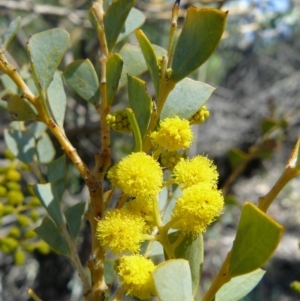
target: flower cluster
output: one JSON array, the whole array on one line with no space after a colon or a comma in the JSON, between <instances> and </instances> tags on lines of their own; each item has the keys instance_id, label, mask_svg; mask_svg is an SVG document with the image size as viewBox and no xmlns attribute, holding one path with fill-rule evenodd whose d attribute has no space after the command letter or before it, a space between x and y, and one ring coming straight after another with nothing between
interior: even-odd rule
<instances>
[{"instance_id":1,"label":"flower cluster","mask_svg":"<svg viewBox=\"0 0 300 301\"><path fill-rule=\"evenodd\" d=\"M152 228L156 226L161 230L160 215L157 197L162 187L166 185L163 181L163 173L162 168L155 158L143 152L135 152L124 158L109 170L108 175L111 185L122 190L122 198L128 201L117 209L108 210L105 215L98 223L96 233L98 239L103 248L109 249L117 255L121 256L116 262L115 269L119 275L127 294L143 299L151 298L155 291L152 276L155 266L151 261L143 256L139 255L141 243L148 239L156 240L156 236L151 234ZM222 210L224 202L221 192L217 189L218 173L215 164L205 156L197 156L191 159L184 159L180 153L184 149L189 147L193 138L191 129L188 121L174 117L163 120L160 124L157 131L150 134L154 150L154 157L159 152L161 164L173 172L173 176L168 183L176 183L181 189L183 194L177 199L170 217L170 223L165 225L180 230L188 235L205 232L207 226L215 220ZM159 241L163 243L160 235Z\"/></svg>"},{"instance_id":2,"label":"flower cluster","mask_svg":"<svg viewBox=\"0 0 300 301\"><path fill-rule=\"evenodd\" d=\"M181 160L175 167L173 172L174 180L182 189L182 195L177 201L172 213L171 218L177 221L173 226L173 227L189 233L201 233L205 231L207 226L214 221L216 217L220 214L224 204L224 200L222 194L217 188L218 173L216 167L211 160L204 156L197 156L192 159Z\"/></svg>"},{"instance_id":3,"label":"flower cluster","mask_svg":"<svg viewBox=\"0 0 300 301\"><path fill-rule=\"evenodd\" d=\"M25 173L31 168L23 163L22 163L7 149L3 154L6 159L0 169L0 222L2 218L8 216L14 216L15 223L8 224L3 222L8 231L0 236L0 251L7 254L12 254L16 265L20 265L24 263L26 258L26 252L32 252L36 250L47 255L50 251L50 246L38 238L36 233L32 229L36 226L35 224L41 217L40 211L38 210L41 204L37 197L31 195L32 191L24 189L26 182L23 173Z\"/></svg>"},{"instance_id":4,"label":"flower cluster","mask_svg":"<svg viewBox=\"0 0 300 301\"><path fill-rule=\"evenodd\" d=\"M113 130L124 133L130 133L132 132L131 128L126 111L118 111L107 115L106 117L106 121L107 123Z\"/></svg>"}]
</instances>

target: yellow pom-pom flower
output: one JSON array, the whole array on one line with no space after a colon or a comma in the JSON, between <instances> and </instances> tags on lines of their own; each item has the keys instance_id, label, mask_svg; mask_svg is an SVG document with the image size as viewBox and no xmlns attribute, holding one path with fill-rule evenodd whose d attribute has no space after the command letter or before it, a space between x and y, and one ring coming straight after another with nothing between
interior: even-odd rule
<instances>
[{"instance_id":1,"label":"yellow pom-pom flower","mask_svg":"<svg viewBox=\"0 0 300 301\"><path fill-rule=\"evenodd\" d=\"M31 223L31 221L29 217L23 214L19 214L17 217L17 221L19 224L20 225L24 227L26 227L30 225Z\"/></svg>"},{"instance_id":2,"label":"yellow pom-pom flower","mask_svg":"<svg viewBox=\"0 0 300 301\"><path fill-rule=\"evenodd\" d=\"M17 206L23 203L24 199L24 196L22 192L20 191L12 190L8 192L6 196L7 198L7 202L8 204L13 206Z\"/></svg>"},{"instance_id":3,"label":"yellow pom-pom flower","mask_svg":"<svg viewBox=\"0 0 300 301\"><path fill-rule=\"evenodd\" d=\"M153 132L151 135L152 144L160 147L165 148L170 151L173 151L181 149L187 149L191 144L193 140L193 134L189 124L189 120L181 119L177 116L176 116L172 118L167 118L160 122L160 125L158 131Z\"/></svg>"},{"instance_id":4,"label":"yellow pom-pom flower","mask_svg":"<svg viewBox=\"0 0 300 301\"><path fill-rule=\"evenodd\" d=\"M202 182L211 183L212 186L216 186L218 178L218 174L217 169L213 162L204 156L197 156L192 159L181 160L175 167L173 173L175 180L175 182L184 188L190 187L194 185Z\"/></svg>"},{"instance_id":5,"label":"yellow pom-pom flower","mask_svg":"<svg viewBox=\"0 0 300 301\"><path fill-rule=\"evenodd\" d=\"M141 255L135 255L133 256L124 256L117 260L116 261L115 269L121 279L122 283L127 295L134 296L142 300L152 298L150 297L156 294L156 293L152 276L155 266L151 260L147 259Z\"/></svg>"},{"instance_id":6,"label":"yellow pom-pom flower","mask_svg":"<svg viewBox=\"0 0 300 301\"><path fill-rule=\"evenodd\" d=\"M172 213L171 218L178 220L173 226L173 228L179 229L185 232L194 233L200 233L205 232L206 228L209 224L213 222L220 213L223 207L224 203L224 199L220 191L212 188L210 184L206 183L201 183L190 187L183 190L182 196L178 199Z\"/></svg>"},{"instance_id":7,"label":"yellow pom-pom flower","mask_svg":"<svg viewBox=\"0 0 300 301\"><path fill-rule=\"evenodd\" d=\"M15 265L23 265L26 259L26 255L25 255L24 251L19 248L15 251L14 256L14 261Z\"/></svg>"},{"instance_id":8,"label":"yellow pom-pom flower","mask_svg":"<svg viewBox=\"0 0 300 301\"><path fill-rule=\"evenodd\" d=\"M0 197L5 197L7 192L7 190L5 186L0 185Z\"/></svg>"},{"instance_id":9,"label":"yellow pom-pom flower","mask_svg":"<svg viewBox=\"0 0 300 301\"><path fill-rule=\"evenodd\" d=\"M35 245L35 249L37 250L42 254L46 255L50 253L51 252L51 248L47 243L43 241L39 241L38 244Z\"/></svg>"},{"instance_id":10,"label":"yellow pom-pom flower","mask_svg":"<svg viewBox=\"0 0 300 301\"><path fill-rule=\"evenodd\" d=\"M157 195L161 188L162 184L163 175L162 170L157 161L150 156L143 152L137 152L130 155L126 157L117 165L111 169L108 173L108 177L111 181L112 185L117 187L124 191L125 194L136 197L147 197Z\"/></svg>"},{"instance_id":11,"label":"yellow pom-pom flower","mask_svg":"<svg viewBox=\"0 0 300 301\"><path fill-rule=\"evenodd\" d=\"M108 211L104 218L98 222L96 233L98 239L101 245L112 250L115 254L119 254L125 252L137 253L140 249L140 244L144 241L145 235L148 229L147 225L141 216L132 213L125 209L116 209L114 210Z\"/></svg>"},{"instance_id":12,"label":"yellow pom-pom flower","mask_svg":"<svg viewBox=\"0 0 300 301\"><path fill-rule=\"evenodd\" d=\"M129 211L137 215L139 215L145 220L147 224L152 224L153 220L153 200L151 199L140 198L136 198L133 200L129 200L131 201L127 202L125 208Z\"/></svg>"},{"instance_id":13,"label":"yellow pom-pom flower","mask_svg":"<svg viewBox=\"0 0 300 301\"><path fill-rule=\"evenodd\" d=\"M15 238L9 237L3 237L5 238L0 238L0 249L3 253L7 254L12 252L16 249L19 244L19 243Z\"/></svg>"},{"instance_id":14,"label":"yellow pom-pom flower","mask_svg":"<svg viewBox=\"0 0 300 301\"><path fill-rule=\"evenodd\" d=\"M21 176L20 172L14 169L10 169L6 172L6 176L5 174L7 180L10 181L16 181L16 182L20 180L22 176Z\"/></svg>"}]
</instances>

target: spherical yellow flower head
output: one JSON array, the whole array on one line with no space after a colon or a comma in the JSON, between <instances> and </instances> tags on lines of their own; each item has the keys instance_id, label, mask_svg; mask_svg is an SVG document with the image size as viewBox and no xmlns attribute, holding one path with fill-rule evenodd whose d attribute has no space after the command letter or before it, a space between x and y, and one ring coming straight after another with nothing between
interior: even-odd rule
<instances>
[{"instance_id":1,"label":"spherical yellow flower head","mask_svg":"<svg viewBox=\"0 0 300 301\"><path fill-rule=\"evenodd\" d=\"M150 297L156 294L156 293L152 276L155 266L151 260L147 259L141 255L137 255L133 256L124 256L117 260L116 261L115 270L119 275L121 279L122 283L127 295L134 296L142 300L152 298Z\"/></svg>"},{"instance_id":2,"label":"spherical yellow flower head","mask_svg":"<svg viewBox=\"0 0 300 301\"><path fill-rule=\"evenodd\" d=\"M158 194L162 186L162 182L163 176L162 170L157 161L150 156L142 152L137 152L130 155L126 157L117 165L110 170L107 177L111 180L111 184L123 190L125 194L136 197L146 197L153 196Z\"/></svg>"},{"instance_id":3,"label":"spherical yellow flower head","mask_svg":"<svg viewBox=\"0 0 300 301\"><path fill-rule=\"evenodd\" d=\"M189 124L189 121L184 119L181 120L177 115L173 118L167 118L160 122L159 129L151 134L152 144L164 148L168 149L169 151L173 151L181 149L186 149L191 145L193 138L193 134Z\"/></svg>"},{"instance_id":4,"label":"spherical yellow flower head","mask_svg":"<svg viewBox=\"0 0 300 301\"><path fill-rule=\"evenodd\" d=\"M224 203L224 199L220 191L215 189L208 183L201 183L190 187L183 190L182 196L178 199L172 213L171 218L180 219L174 224L173 228L179 229L185 232L194 233L200 233L205 232L207 226L214 221L219 214L223 207Z\"/></svg>"},{"instance_id":5,"label":"spherical yellow flower head","mask_svg":"<svg viewBox=\"0 0 300 301\"><path fill-rule=\"evenodd\" d=\"M175 167L173 171L174 178L176 183L180 185L181 187L186 188L202 182L211 183L212 186L216 186L218 178L218 174L217 169L213 162L204 156L197 156L192 159L181 160Z\"/></svg>"},{"instance_id":6,"label":"spherical yellow flower head","mask_svg":"<svg viewBox=\"0 0 300 301\"><path fill-rule=\"evenodd\" d=\"M104 218L98 222L96 233L98 239L102 247L106 247L112 250L116 254L118 254L129 251L129 252L136 253L140 250L140 245L144 240L144 234L147 232L148 228L145 222L142 217L132 213L125 209L117 209L108 211Z\"/></svg>"},{"instance_id":7,"label":"spherical yellow flower head","mask_svg":"<svg viewBox=\"0 0 300 301\"><path fill-rule=\"evenodd\" d=\"M136 198L133 200L129 200L131 201L127 202L125 208L129 211L135 214L140 216L145 220L147 224L151 225L151 222L153 222L153 200L150 198Z\"/></svg>"}]
</instances>

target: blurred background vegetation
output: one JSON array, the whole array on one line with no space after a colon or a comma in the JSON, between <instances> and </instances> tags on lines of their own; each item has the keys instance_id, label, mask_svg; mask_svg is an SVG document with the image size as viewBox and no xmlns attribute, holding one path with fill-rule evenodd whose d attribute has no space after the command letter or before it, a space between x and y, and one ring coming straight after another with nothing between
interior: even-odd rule
<instances>
[{"instance_id":1,"label":"blurred background vegetation","mask_svg":"<svg viewBox=\"0 0 300 301\"><path fill-rule=\"evenodd\" d=\"M227 205L222 218L205 233L206 248L201 290L206 290L231 246L242 204L246 201L256 202L258 197L266 194L279 175L286 162L299 133L300 119L300 71L300 0L182 0L179 22L179 29L184 19L186 9L192 5L199 7L216 7L229 11L227 27L218 49L206 63L191 76L218 88L207 104L212 116L202 125L194 129L196 138L190 154L206 154L217 163L220 173L220 186L227 196ZM0 36L4 35L10 22L18 16L22 16L22 26L8 52L10 61L26 75L30 71L25 47L30 35L55 27L63 28L69 32L71 38L70 47L64 58L61 69L75 59L88 58L97 66L99 47L97 38L87 18L87 12L91 5L91 0L31 1L0 1ZM25 290L31 286L44 301L81 300L81 291L76 274L66 259L53 253L34 250L23 266L16 266L11 255L0 253L0 301L29 300ZM300 180L296 179L286 187L270 210L270 214L278 221L286 226L285 235L271 262L266 265L267 272L259 286L244 300L299 301L299 296L288 287L293 280L300 280L300 252L297 244L300 233ZM87 164L93 165L94 153L99 150L98 116L92 107L68 90L68 104L65 125L67 135ZM142 28L152 43L165 47L167 46L171 10L174 0L136 0L136 7L144 12L147 19ZM86 200L87 194L75 169L70 165L67 198ZM129 137L113 133L114 161L131 151L132 142ZM12 164L4 157L5 147L2 130L9 126L8 113L0 105L0 168ZM89 259L89 228L84 227L81 235L80 252L83 262ZM118 93L113 110L122 108L127 105L126 88L122 88ZM1 237L11 226L12 220L2 219ZM29 174L21 170L23 190L29 182L36 179L29 178ZM58 156L63 154L58 144L54 141ZM136 38L132 35L125 42L136 43ZM242 167L236 168L235 160L243 161ZM145 73L142 78L149 81L149 76ZM153 95L150 83L147 88Z\"/></svg>"}]
</instances>

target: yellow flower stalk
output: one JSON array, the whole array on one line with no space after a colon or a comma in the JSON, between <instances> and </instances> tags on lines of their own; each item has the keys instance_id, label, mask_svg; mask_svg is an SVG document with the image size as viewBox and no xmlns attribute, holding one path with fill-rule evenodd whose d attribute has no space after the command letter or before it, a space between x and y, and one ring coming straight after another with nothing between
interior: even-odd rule
<instances>
[{"instance_id":1,"label":"yellow flower stalk","mask_svg":"<svg viewBox=\"0 0 300 301\"><path fill-rule=\"evenodd\" d=\"M181 119L177 116L171 118L167 118L160 122L160 125L158 131L153 132L151 135L152 144L162 148L166 148L169 151L173 151L181 149L187 149L191 144L193 140L193 134L188 120Z\"/></svg>"},{"instance_id":2,"label":"yellow flower stalk","mask_svg":"<svg viewBox=\"0 0 300 301\"><path fill-rule=\"evenodd\" d=\"M139 197L146 197L153 196L158 194L162 186L162 182L163 176L162 170L157 161L150 156L143 152L137 152L130 155L122 159L122 161L114 167L108 172L108 177L110 180L112 185L117 187L124 191L124 193L130 196Z\"/></svg>"},{"instance_id":3,"label":"yellow flower stalk","mask_svg":"<svg viewBox=\"0 0 300 301\"><path fill-rule=\"evenodd\" d=\"M141 255L137 255L133 256L124 256L116 261L115 269L121 279L122 283L127 295L133 296L138 298L142 300L149 299L156 294L153 280L152 276L155 266L151 260L147 259Z\"/></svg>"},{"instance_id":4,"label":"yellow flower stalk","mask_svg":"<svg viewBox=\"0 0 300 301\"><path fill-rule=\"evenodd\" d=\"M219 175L218 176L217 168L211 160L204 156L197 156L192 159L181 160L175 167L173 173L176 183L180 185L182 188L186 188L202 182L209 183L213 186L216 186Z\"/></svg>"},{"instance_id":5,"label":"yellow flower stalk","mask_svg":"<svg viewBox=\"0 0 300 301\"><path fill-rule=\"evenodd\" d=\"M104 218L98 222L96 233L98 239L102 247L108 248L116 254L119 254L125 252L137 253L140 249L140 244L144 241L145 235L148 229L147 225L142 217L136 214L132 213L126 209L117 209L108 211Z\"/></svg>"},{"instance_id":6,"label":"yellow flower stalk","mask_svg":"<svg viewBox=\"0 0 300 301\"><path fill-rule=\"evenodd\" d=\"M219 216L224 204L224 199L220 191L214 188L208 183L199 183L199 184L189 187L183 190L182 196L178 199L172 213L171 218L178 220L173 226L173 228L179 229L185 232L194 233L200 233L205 232L207 226L215 220L217 216Z\"/></svg>"}]
</instances>

